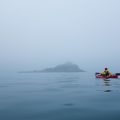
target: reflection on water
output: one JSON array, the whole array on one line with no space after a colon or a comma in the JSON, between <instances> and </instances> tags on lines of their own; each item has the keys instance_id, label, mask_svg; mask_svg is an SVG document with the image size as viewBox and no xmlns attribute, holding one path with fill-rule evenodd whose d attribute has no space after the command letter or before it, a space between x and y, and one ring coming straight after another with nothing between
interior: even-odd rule
<instances>
[{"instance_id":1,"label":"reflection on water","mask_svg":"<svg viewBox=\"0 0 120 120\"><path fill-rule=\"evenodd\" d=\"M39 74L16 74L4 76L0 76L0 120L81 120L88 120L92 119L103 120L111 120L115 119L116 120L120 120L120 113L119 115L120 109L120 80L116 79L102 80L104 79L95 79L94 74L84 73L47 73L41 74L43 73Z\"/></svg>"},{"instance_id":2,"label":"reflection on water","mask_svg":"<svg viewBox=\"0 0 120 120\"><path fill-rule=\"evenodd\" d=\"M106 86L110 86L110 80L104 80L105 87Z\"/></svg>"},{"instance_id":3,"label":"reflection on water","mask_svg":"<svg viewBox=\"0 0 120 120\"><path fill-rule=\"evenodd\" d=\"M96 79L96 89L97 91L110 92L120 93L120 79Z\"/></svg>"},{"instance_id":4,"label":"reflection on water","mask_svg":"<svg viewBox=\"0 0 120 120\"><path fill-rule=\"evenodd\" d=\"M111 92L111 90L106 90L103 92Z\"/></svg>"},{"instance_id":5,"label":"reflection on water","mask_svg":"<svg viewBox=\"0 0 120 120\"><path fill-rule=\"evenodd\" d=\"M111 87L110 80L111 79L104 79L104 81L103 79L105 88L104 92L111 92L112 91L110 85Z\"/></svg>"},{"instance_id":6,"label":"reflection on water","mask_svg":"<svg viewBox=\"0 0 120 120\"><path fill-rule=\"evenodd\" d=\"M64 106L73 106L75 104L71 103L68 103L64 104Z\"/></svg>"}]
</instances>

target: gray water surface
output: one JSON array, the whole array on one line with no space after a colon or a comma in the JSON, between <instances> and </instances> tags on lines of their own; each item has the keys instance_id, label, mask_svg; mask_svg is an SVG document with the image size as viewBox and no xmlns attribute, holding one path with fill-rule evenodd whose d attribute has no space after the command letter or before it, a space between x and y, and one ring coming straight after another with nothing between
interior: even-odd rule
<instances>
[{"instance_id":1,"label":"gray water surface","mask_svg":"<svg viewBox=\"0 0 120 120\"><path fill-rule=\"evenodd\" d=\"M85 72L87 73L46 73L22 74L18 73L10 74L6 73L0 75L0 120L88 120L92 119L103 120L120 120L120 79L112 79L108 80L96 79L94 75L94 74Z\"/></svg>"}]
</instances>

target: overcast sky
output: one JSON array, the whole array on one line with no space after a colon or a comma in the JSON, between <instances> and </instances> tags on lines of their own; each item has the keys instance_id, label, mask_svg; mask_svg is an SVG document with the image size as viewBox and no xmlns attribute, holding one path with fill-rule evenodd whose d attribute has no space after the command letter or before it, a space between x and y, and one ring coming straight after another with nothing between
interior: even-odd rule
<instances>
[{"instance_id":1,"label":"overcast sky","mask_svg":"<svg viewBox=\"0 0 120 120\"><path fill-rule=\"evenodd\" d=\"M26 70L39 69L49 67L69 61L70 61L79 65L81 69L84 69L90 71L102 70L106 66L110 68L111 70L120 72L120 0L0 0L0 70L13 70L17 71L22 70Z\"/></svg>"}]
</instances>

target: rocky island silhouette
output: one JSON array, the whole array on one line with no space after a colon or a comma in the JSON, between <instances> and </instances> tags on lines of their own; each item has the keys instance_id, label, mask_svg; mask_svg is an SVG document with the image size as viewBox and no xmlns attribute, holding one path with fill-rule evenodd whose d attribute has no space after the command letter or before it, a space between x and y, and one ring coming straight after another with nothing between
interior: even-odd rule
<instances>
[{"instance_id":1,"label":"rocky island silhouette","mask_svg":"<svg viewBox=\"0 0 120 120\"><path fill-rule=\"evenodd\" d=\"M69 63L60 64L54 67L47 68L42 70L38 70L28 71L23 71L19 73L34 73L39 72L43 73L50 72L86 72L84 70L80 69L78 65L74 64L75 63L67 62Z\"/></svg>"}]
</instances>

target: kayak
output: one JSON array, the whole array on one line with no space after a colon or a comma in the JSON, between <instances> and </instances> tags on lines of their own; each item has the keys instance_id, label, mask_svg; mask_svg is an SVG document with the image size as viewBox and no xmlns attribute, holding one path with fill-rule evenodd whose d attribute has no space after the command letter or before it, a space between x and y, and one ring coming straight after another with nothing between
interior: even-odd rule
<instances>
[{"instance_id":1,"label":"kayak","mask_svg":"<svg viewBox=\"0 0 120 120\"><path fill-rule=\"evenodd\" d=\"M120 76L118 75L107 76L97 75L96 74L96 78L108 79L111 78L120 78Z\"/></svg>"},{"instance_id":2,"label":"kayak","mask_svg":"<svg viewBox=\"0 0 120 120\"><path fill-rule=\"evenodd\" d=\"M116 79L120 78L120 73L116 73L111 75L112 76L102 76L101 73L97 72L95 74L96 78L107 79L111 78Z\"/></svg>"}]
</instances>

